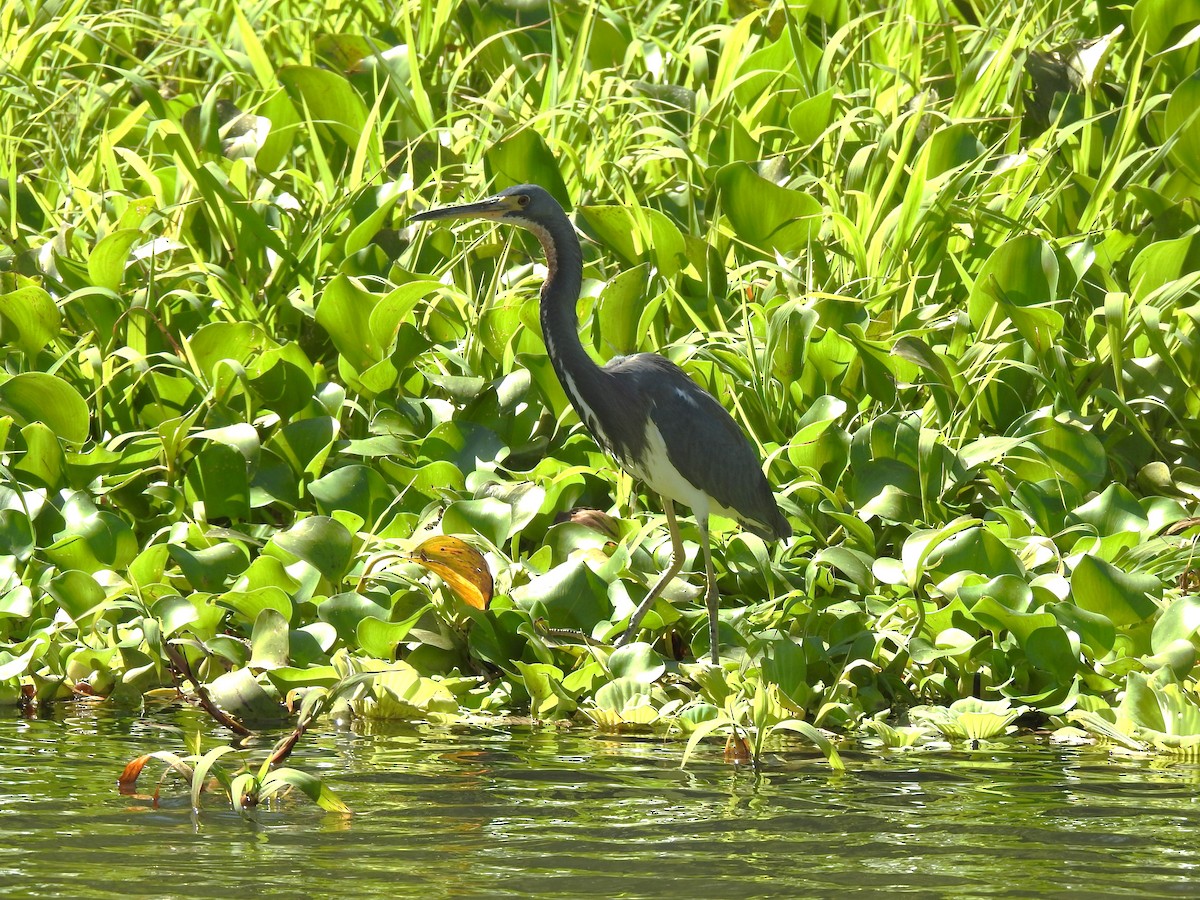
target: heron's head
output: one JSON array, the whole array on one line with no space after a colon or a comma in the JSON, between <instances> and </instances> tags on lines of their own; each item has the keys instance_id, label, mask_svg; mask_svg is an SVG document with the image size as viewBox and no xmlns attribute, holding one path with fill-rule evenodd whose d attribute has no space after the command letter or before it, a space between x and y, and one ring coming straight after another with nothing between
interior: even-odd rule
<instances>
[{"instance_id":1,"label":"heron's head","mask_svg":"<svg viewBox=\"0 0 1200 900\"><path fill-rule=\"evenodd\" d=\"M473 203L430 209L410 217L410 221L418 222L435 220L482 219L504 222L524 227L536 233L567 221L565 213L557 201L544 189L536 185L525 184L508 188L493 196Z\"/></svg>"}]
</instances>

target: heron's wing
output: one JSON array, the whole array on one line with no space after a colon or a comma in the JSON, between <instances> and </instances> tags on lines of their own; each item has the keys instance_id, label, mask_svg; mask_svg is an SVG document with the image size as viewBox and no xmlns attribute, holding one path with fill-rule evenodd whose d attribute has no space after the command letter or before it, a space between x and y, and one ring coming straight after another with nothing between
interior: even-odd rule
<instances>
[{"instance_id":1,"label":"heron's wing","mask_svg":"<svg viewBox=\"0 0 1200 900\"><path fill-rule=\"evenodd\" d=\"M688 482L708 495L719 505L735 512L744 525L768 539L790 535L790 527L779 511L755 449L732 417L718 401L672 362L656 354L640 354L611 361L604 371L630 385L627 394L645 398L647 413L662 435L670 462Z\"/></svg>"}]
</instances>

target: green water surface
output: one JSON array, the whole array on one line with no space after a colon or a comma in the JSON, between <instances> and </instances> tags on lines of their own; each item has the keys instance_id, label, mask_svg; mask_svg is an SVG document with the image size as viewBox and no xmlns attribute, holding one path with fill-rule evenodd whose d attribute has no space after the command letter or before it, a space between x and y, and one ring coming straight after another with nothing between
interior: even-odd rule
<instances>
[{"instance_id":1,"label":"green water surface","mask_svg":"<svg viewBox=\"0 0 1200 900\"><path fill-rule=\"evenodd\" d=\"M705 745L681 771L682 741L604 737L588 730L413 727L383 735L336 731L306 736L290 763L322 776L355 811L351 817L328 814L301 799L242 818L212 797L198 817L192 813L184 786L172 781L157 808L147 797L121 797L115 783L124 762L153 749L184 751L183 731L209 727L189 711L169 710L141 718L74 704L51 718L0 718L0 896L93 898L376 897L877 897L1200 897L1200 766L1143 759L1120 759L1098 748L1057 749L1032 739L1006 750L845 754L851 772L841 778L800 748L771 758L763 775L725 765L720 744ZM163 767L151 762L138 786L149 792Z\"/></svg>"}]
</instances>

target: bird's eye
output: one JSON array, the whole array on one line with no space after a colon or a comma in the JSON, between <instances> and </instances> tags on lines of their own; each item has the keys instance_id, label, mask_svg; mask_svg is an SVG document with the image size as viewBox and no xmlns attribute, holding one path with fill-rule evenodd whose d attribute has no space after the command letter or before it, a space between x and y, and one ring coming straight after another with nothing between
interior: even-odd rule
<instances>
[{"instance_id":1,"label":"bird's eye","mask_svg":"<svg viewBox=\"0 0 1200 900\"><path fill-rule=\"evenodd\" d=\"M519 195L517 198L517 202L519 206L523 208L527 206L530 198L526 195Z\"/></svg>"}]
</instances>

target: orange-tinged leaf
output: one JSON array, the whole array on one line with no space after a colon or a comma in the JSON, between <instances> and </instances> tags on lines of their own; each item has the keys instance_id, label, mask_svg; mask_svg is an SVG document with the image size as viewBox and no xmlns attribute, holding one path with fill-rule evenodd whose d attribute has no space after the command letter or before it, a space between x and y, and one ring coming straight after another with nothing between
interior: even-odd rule
<instances>
[{"instance_id":1,"label":"orange-tinged leaf","mask_svg":"<svg viewBox=\"0 0 1200 900\"><path fill-rule=\"evenodd\" d=\"M747 740L739 734L732 733L728 736L724 754L724 761L729 764L740 765L749 763L752 758L751 748Z\"/></svg>"},{"instance_id":2,"label":"orange-tinged leaf","mask_svg":"<svg viewBox=\"0 0 1200 900\"><path fill-rule=\"evenodd\" d=\"M118 780L119 793L128 794L133 792L136 786L136 782L146 763L152 758L152 754L146 754L134 759L125 766Z\"/></svg>"},{"instance_id":3,"label":"orange-tinged leaf","mask_svg":"<svg viewBox=\"0 0 1200 900\"><path fill-rule=\"evenodd\" d=\"M480 552L461 539L449 536L436 536L423 541L409 557L418 564L440 576L457 596L465 603L475 608L486 610L491 602L494 587L493 580L486 560Z\"/></svg>"}]
</instances>

